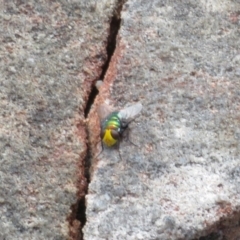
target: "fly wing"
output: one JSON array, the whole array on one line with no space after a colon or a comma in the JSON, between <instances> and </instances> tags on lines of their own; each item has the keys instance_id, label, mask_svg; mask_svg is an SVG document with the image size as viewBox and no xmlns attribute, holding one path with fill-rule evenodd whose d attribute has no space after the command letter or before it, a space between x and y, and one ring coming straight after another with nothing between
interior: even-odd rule
<instances>
[{"instance_id":1,"label":"fly wing","mask_svg":"<svg viewBox=\"0 0 240 240\"><path fill-rule=\"evenodd\" d=\"M97 110L98 115L100 119L100 120L104 120L110 113L114 111L114 109L112 107L105 103L104 103L100 105L99 106Z\"/></svg>"},{"instance_id":2,"label":"fly wing","mask_svg":"<svg viewBox=\"0 0 240 240\"><path fill-rule=\"evenodd\" d=\"M127 123L128 123L134 119L134 117L140 113L142 109L142 104L139 102L135 104L123 109L119 111L118 115L122 121L126 122Z\"/></svg>"},{"instance_id":3,"label":"fly wing","mask_svg":"<svg viewBox=\"0 0 240 240\"><path fill-rule=\"evenodd\" d=\"M97 109L97 112L99 117L101 121L105 119L110 113L114 111L113 107L112 107L105 102L101 104L100 104ZM103 81L101 80L97 80L95 84L95 88L96 87L99 92L100 90L100 89L103 85Z\"/></svg>"}]
</instances>

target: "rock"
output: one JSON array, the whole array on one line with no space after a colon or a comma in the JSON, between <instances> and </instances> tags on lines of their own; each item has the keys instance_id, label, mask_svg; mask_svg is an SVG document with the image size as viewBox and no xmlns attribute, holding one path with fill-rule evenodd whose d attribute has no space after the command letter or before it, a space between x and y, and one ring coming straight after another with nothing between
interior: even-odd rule
<instances>
[{"instance_id":1,"label":"rock","mask_svg":"<svg viewBox=\"0 0 240 240\"><path fill-rule=\"evenodd\" d=\"M1 6L1 59L0 66L1 72L0 113L0 159L1 165L0 174L1 184L0 190L1 202L0 213L1 217L0 230L0 239L79 239L81 234L80 230L81 224L77 218L78 204L84 197L87 184L84 172L84 162L87 150L86 142L87 137L84 110L93 84L101 75L102 67L106 60L106 44L108 36L109 22L114 10L115 1L78 1L5 1Z\"/></svg>"},{"instance_id":2,"label":"rock","mask_svg":"<svg viewBox=\"0 0 240 240\"><path fill-rule=\"evenodd\" d=\"M238 73L239 69L238 59L240 42L239 33L239 14L240 4L236 1L220 1L213 0L209 2L199 1L142 1L130 0L125 3L121 15L122 21L118 37L117 46L111 61L98 97L89 118L90 140L92 148L92 173L87 198L87 222L84 228L84 240L117 239L167 239L193 239L213 237L232 239L239 237L238 224L240 213L240 189L239 158L240 152L239 129L239 118L240 86ZM142 114L130 124L130 139L138 148L125 139L121 142L119 151L124 161L119 158L118 149L105 149L98 155L99 124L96 112L98 105L105 101L120 109L139 100L143 105Z\"/></svg>"}]
</instances>

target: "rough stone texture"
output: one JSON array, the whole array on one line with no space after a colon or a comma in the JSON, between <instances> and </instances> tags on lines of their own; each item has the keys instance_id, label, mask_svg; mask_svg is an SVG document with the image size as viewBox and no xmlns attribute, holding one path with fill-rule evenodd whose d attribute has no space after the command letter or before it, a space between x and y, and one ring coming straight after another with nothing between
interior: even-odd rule
<instances>
[{"instance_id":1,"label":"rough stone texture","mask_svg":"<svg viewBox=\"0 0 240 240\"><path fill-rule=\"evenodd\" d=\"M71 208L84 193L86 185L84 174L83 162L86 152L86 137L84 117L84 110L93 81L99 78L102 66L106 59L106 48L109 26L109 22L115 7L115 1L100 1L86 0L64 1L1 1L0 26L0 37L1 41L0 52L0 108L0 197L0 239L10 240L15 239L53 239L58 240L78 237L80 223L74 219L75 214L71 212Z\"/></svg>"},{"instance_id":2,"label":"rough stone texture","mask_svg":"<svg viewBox=\"0 0 240 240\"><path fill-rule=\"evenodd\" d=\"M84 240L117 239L159 239L163 240L178 239L197 239L201 236L209 236L201 239L240 239L239 225L240 213L240 127L240 31L240 2L223 0L200 1L130 0L123 6L122 23L118 38L118 45L106 76L90 120L91 140L93 147L99 132L95 111L99 103L106 100L112 105L121 108L132 102L141 101L144 107L141 115L130 125L131 131L130 138L139 148L123 140L120 147L122 162L116 149L106 149L99 155L93 159L92 177L87 198L87 222L84 228ZM98 148L92 149L97 154Z\"/></svg>"}]
</instances>

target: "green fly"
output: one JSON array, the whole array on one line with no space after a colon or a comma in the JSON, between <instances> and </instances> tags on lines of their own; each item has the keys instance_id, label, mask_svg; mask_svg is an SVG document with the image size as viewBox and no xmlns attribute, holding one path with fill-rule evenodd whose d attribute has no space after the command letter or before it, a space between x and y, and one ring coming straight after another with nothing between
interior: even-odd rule
<instances>
[{"instance_id":1,"label":"green fly","mask_svg":"<svg viewBox=\"0 0 240 240\"><path fill-rule=\"evenodd\" d=\"M113 111L109 110L109 106L107 104L103 104L99 106L98 112L101 122L101 137L103 144L107 146L107 147L111 147L118 144L122 137L124 132L127 128L129 123L141 112L142 108L142 104L139 102L135 104L118 111Z\"/></svg>"}]
</instances>

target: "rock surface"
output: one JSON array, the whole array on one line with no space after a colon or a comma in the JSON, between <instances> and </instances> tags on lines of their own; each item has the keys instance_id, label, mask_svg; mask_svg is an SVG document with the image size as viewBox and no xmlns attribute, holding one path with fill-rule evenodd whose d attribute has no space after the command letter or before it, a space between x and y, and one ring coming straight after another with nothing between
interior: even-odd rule
<instances>
[{"instance_id":1,"label":"rock surface","mask_svg":"<svg viewBox=\"0 0 240 240\"><path fill-rule=\"evenodd\" d=\"M76 213L72 213L71 206L76 212L77 202L85 193L86 181L84 174L84 160L86 153L86 137L84 111L93 82L99 78L106 59L106 49L109 26L109 22L115 7L116 1L75 0L77 1L2 1L0 19L1 28L0 93L0 162L1 166L0 173L0 239L35 239L39 240L44 239L76 239L81 236L79 231L80 223L75 218Z\"/></svg>"},{"instance_id":2,"label":"rock surface","mask_svg":"<svg viewBox=\"0 0 240 240\"><path fill-rule=\"evenodd\" d=\"M124 140L120 146L121 161L117 149L106 149L92 160L92 176L87 197L87 222L84 228L84 240L117 239L159 239L163 240L176 239L215 239L240 239L239 225L240 213L240 130L239 125L240 113L240 31L239 1L200 1L130 0L123 6L121 27L118 37L118 43L93 110L90 116L91 143L95 154L100 150L96 147L99 131L99 125L95 111L98 105L105 100L111 105L121 108L133 102L141 101L144 107L141 115L131 124L130 138L139 148Z\"/></svg>"}]
</instances>

